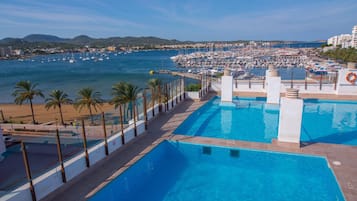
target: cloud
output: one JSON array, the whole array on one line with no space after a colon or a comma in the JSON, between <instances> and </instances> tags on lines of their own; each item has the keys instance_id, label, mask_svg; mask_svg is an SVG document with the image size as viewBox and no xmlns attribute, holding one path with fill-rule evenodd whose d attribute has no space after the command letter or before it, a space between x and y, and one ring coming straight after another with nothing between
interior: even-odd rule
<instances>
[{"instance_id":1,"label":"cloud","mask_svg":"<svg viewBox=\"0 0 357 201\"><path fill-rule=\"evenodd\" d=\"M60 5L55 5L35 2L34 4L28 5L20 5L22 6L7 4L0 4L0 10L2 11L0 14L0 22L2 26L19 26L19 25L34 29L42 26L41 31L45 27L48 29L66 29L84 31L101 29L102 30L110 30L112 31L122 29L144 29L146 25L124 19L120 19L115 17L106 16L87 9Z\"/></svg>"},{"instance_id":2,"label":"cloud","mask_svg":"<svg viewBox=\"0 0 357 201\"><path fill-rule=\"evenodd\" d=\"M275 8L264 10L257 9L249 11L244 10L244 12L237 11L236 13L229 12L215 15L214 7L206 6L206 8L199 11L197 16L191 16L193 6L182 5L177 7L157 5L149 7L153 10L164 20L168 22L181 24L194 30L199 30L204 33L202 37L209 35L216 36L220 35L231 36L232 39L241 37L245 38L268 39L286 39L293 40L294 38L299 39L310 37L311 40L326 37L331 33L331 30L337 29L342 27L342 25L351 26L357 18L356 11L357 5L350 2L322 2L309 5L302 3L297 6ZM211 17L201 13L201 12L212 12Z\"/></svg>"},{"instance_id":3,"label":"cloud","mask_svg":"<svg viewBox=\"0 0 357 201\"><path fill-rule=\"evenodd\" d=\"M352 1L346 0L342 2L332 0L328 1L318 0L311 2L304 0L298 2L277 0L272 3L262 2L258 0L221 2L210 0L204 2L197 0L168 1L162 0L134 0L126 2L111 0L104 1L98 0L89 0L84 3L80 0L66 0L70 2L61 3L53 1L40 1L15 0L0 3L0 26L7 29L0 34L6 34L13 30L31 31L31 30L57 33L73 33L90 35L94 33L101 36L112 34L119 35L125 33L129 35L147 35L162 36L184 40L219 40L254 39L313 39L327 37L335 32L350 29L355 24L357 4Z\"/></svg>"}]
</instances>

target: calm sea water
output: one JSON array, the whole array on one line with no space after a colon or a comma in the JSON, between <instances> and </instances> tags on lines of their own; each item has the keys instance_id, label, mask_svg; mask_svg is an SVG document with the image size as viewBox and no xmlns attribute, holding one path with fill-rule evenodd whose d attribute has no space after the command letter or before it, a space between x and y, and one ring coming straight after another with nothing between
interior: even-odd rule
<instances>
[{"instance_id":1,"label":"calm sea water","mask_svg":"<svg viewBox=\"0 0 357 201\"><path fill-rule=\"evenodd\" d=\"M168 70L177 70L175 64L169 59L178 53L175 49L168 51L148 51L134 52L127 54L118 54L116 57L113 53L108 55L109 59L103 56L103 61L99 61L95 62L95 60L83 61L78 58L81 56L83 57L87 55L73 54L77 62L71 64L67 61L61 59L72 57L70 54L62 54L36 57L22 61L14 60L4 61L0 61L0 91L1 95L0 100L1 103L13 103L12 93L16 83L21 80L29 80L34 83L38 83L38 88L43 90L45 94L55 89L60 89L65 91L73 98L79 90L84 87L92 87L101 92L104 98L110 98L111 86L115 83L121 81L128 81L142 88L146 87L147 81L152 78L159 78L166 82L174 78L170 75L162 74L149 75L150 70L158 71L163 69ZM42 101L37 98L37 102Z\"/></svg>"},{"instance_id":2,"label":"calm sea water","mask_svg":"<svg viewBox=\"0 0 357 201\"><path fill-rule=\"evenodd\" d=\"M106 56L102 57L104 61L99 61L95 62L94 60L82 61L79 57L94 56L99 58L99 55L95 55L73 54L77 62L71 64L67 61L62 61L64 57L68 59L73 56L70 54L59 54L34 57L23 61L11 60L0 61L0 103L13 103L13 98L11 95L17 82L23 80L28 80L34 83L38 83L38 88L43 90L46 95L52 90L57 89L65 90L73 99L80 88L87 87L92 87L96 90L100 91L105 99L110 99L111 86L115 83L121 81L128 81L142 88L146 87L147 81L151 78L159 78L164 81L168 81L175 78L170 75L158 74L150 75L148 71L152 70L156 71L163 70L183 70L179 68L171 61L170 57L182 53L188 54L197 51L208 51L203 49L188 49L184 50L168 50L146 51L134 52L127 54L118 54L117 56L113 53ZM292 71L295 79L304 79L305 75L304 69L300 68L294 68L292 69L281 69L280 72L282 79L290 79ZM298 43L290 46L286 45L283 47L293 47L297 48L304 47L320 47L322 43ZM265 69L255 68L250 70L251 73L261 76L265 74ZM35 102L43 102L43 99L36 99Z\"/></svg>"}]
</instances>

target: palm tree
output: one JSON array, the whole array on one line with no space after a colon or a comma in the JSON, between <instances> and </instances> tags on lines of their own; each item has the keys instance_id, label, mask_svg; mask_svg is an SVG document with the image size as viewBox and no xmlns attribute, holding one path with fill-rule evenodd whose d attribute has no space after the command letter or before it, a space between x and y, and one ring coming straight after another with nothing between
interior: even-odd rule
<instances>
[{"instance_id":1,"label":"palm tree","mask_svg":"<svg viewBox=\"0 0 357 201\"><path fill-rule=\"evenodd\" d=\"M133 117L133 107L135 107L136 103L135 104L139 90L140 89L136 86L130 83L124 82L121 82L114 84L112 88L112 95L113 97L110 103L114 105L116 109L120 104L124 104L127 103L129 104L131 116Z\"/></svg>"},{"instance_id":2,"label":"palm tree","mask_svg":"<svg viewBox=\"0 0 357 201\"><path fill-rule=\"evenodd\" d=\"M153 78L148 81L148 85L151 90L151 103L153 108L152 113L154 117L155 115L154 107L155 105L155 100L158 99L160 98L158 97L162 95L159 94L159 88L158 90L159 86L163 83L162 82L161 80L157 78Z\"/></svg>"},{"instance_id":3,"label":"palm tree","mask_svg":"<svg viewBox=\"0 0 357 201\"><path fill-rule=\"evenodd\" d=\"M136 86L126 82L120 82L113 85L112 89L112 93L113 97L110 103L114 104L115 108L122 104L128 103L129 105L131 117L133 118L134 128L134 135L137 136L136 119L136 113L135 109L137 97L139 90L140 89ZM123 134L122 137L124 137ZM121 106L120 109L121 111Z\"/></svg>"},{"instance_id":4,"label":"palm tree","mask_svg":"<svg viewBox=\"0 0 357 201\"><path fill-rule=\"evenodd\" d=\"M72 102L72 100L68 98L68 95L61 90L53 90L49 95L49 99L48 97L45 101L46 103L45 107L48 111L49 108L54 108L55 110L57 106L59 109L61 124L64 125L64 122L62 110L62 105L65 104L71 104Z\"/></svg>"},{"instance_id":5,"label":"palm tree","mask_svg":"<svg viewBox=\"0 0 357 201\"><path fill-rule=\"evenodd\" d=\"M76 100L74 104L75 109L79 109L79 113L83 108L84 107L86 107L89 111L91 119L91 124L94 124L94 121L92 111L92 106L94 110L97 111L97 107L99 106L99 107L103 105L103 99L101 99L101 94L100 92L96 92L91 88L84 88L78 91L78 97Z\"/></svg>"},{"instance_id":6,"label":"palm tree","mask_svg":"<svg viewBox=\"0 0 357 201\"><path fill-rule=\"evenodd\" d=\"M41 90L37 89L36 88L37 84L33 84L29 81L21 81L15 84L15 90L12 95L16 98L15 99L14 102L17 104L22 105L23 102L27 102L27 100L30 104L31 111L32 115L32 121L34 125L36 123L34 115L33 104L32 100L37 96L44 98L44 96Z\"/></svg>"}]
</instances>

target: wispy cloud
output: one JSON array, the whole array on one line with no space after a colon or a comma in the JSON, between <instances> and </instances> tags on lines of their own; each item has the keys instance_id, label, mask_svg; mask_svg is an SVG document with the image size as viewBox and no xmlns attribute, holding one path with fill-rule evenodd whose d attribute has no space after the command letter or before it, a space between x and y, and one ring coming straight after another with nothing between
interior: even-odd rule
<instances>
[{"instance_id":1,"label":"wispy cloud","mask_svg":"<svg viewBox=\"0 0 357 201\"><path fill-rule=\"evenodd\" d=\"M287 39L290 36L295 37L299 33L301 38L306 37L305 35L300 34L304 32L308 33L316 29L322 30L333 29L331 25L336 26L345 22L350 24L357 19L357 4L351 4L351 2L333 2L331 3L327 2L324 4L307 6L303 5L297 7L285 8L277 8L262 12L259 10L253 10L249 12L237 13L230 13L219 15L214 15L214 8L204 10L204 12L212 12L212 17L192 17L189 10L188 13L182 13L183 9L179 7L163 7L159 5L149 7L153 10L163 17L162 18L173 23L180 23L194 27L202 30L206 30L210 33L228 33L228 35L232 35L257 38L267 38L275 35L280 38L283 32L286 36ZM355 13L353 16L346 17L351 13ZM184 8L191 8L193 7L187 6ZM346 16L345 20L343 16Z\"/></svg>"},{"instance_id":2,"label":"wispy cloud","mask_svg":"<svg viewBox=\"0 0 357 201\"><path fill-rule=\"evenodd\" d=\"M115 30L135 28L144 29L146 25L132 21L115 17L107 16L103 14L99 14L94 11L84 8L73 7L36 2L30 5L22 5L0 4L0 10L2 11L0 14L0 23L4 26L21 26L37 28L41 28L45 27L50 30L67 29L81 31L96 30L100 29L104 31L111 30L113 33Z\"/></svg>"},{"instance_id":3,"label":"wispy cloud","mask_svg":"<svg viewBox=\"0 0 357 201\"><path fill-rule=\"evenodd\" d=\"M22 0L13 0L11 1L0 2L0 27L5 27L6 31L0 33L1 34L23 32L31 33L35 31L58 34L70 35L77 34L96 34L100 36L106 36L110 34L121 35L125 34L132 35L148 35L161 36L185 40L206 40L265 39L314 39L326 37L342 29L350 28L357 23L357 3L353 0L346 0L342 2L337 0L317 0L311 2L307 0L293 1L276 0L268 3L260 0L238 1L233 1L218 2L214 0L183 0L177 1L155 0L136 0L124 1L108 0L104 1L98 0L89 0L84 2L80 0L65 0L61 2L50 0L38 0L34 1Z\"/></svg>"}]
</instances>

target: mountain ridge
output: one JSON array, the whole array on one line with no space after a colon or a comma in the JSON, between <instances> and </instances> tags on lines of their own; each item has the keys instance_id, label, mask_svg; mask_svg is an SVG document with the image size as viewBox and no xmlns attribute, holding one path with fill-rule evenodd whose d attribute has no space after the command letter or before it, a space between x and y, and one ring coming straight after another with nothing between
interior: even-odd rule
<instances>
[{"instance_id":1,"label":"mountain ridge","mask_svg":"<svg viewBox=\"0 0 357 201\"><path fill-rule=\"evenodd\" d=\"M166 45L179 44L183 42L174 39L172 40L155 37L151 36L139 37L128 36L124 37L117 37L97 38L93 38L89 36L85 35L79 35L75 37L71 38L62 38L57 36L45 34L31 34L21 38L14 38L8 37L0 40L0 46L12 46L16 47L21 46L31 46L31 44L39 46L50 46L62 44L69 44L79 46L84 46L84 45L101 47L113 45L116 46L120 45L123 46L139 46L162 45Z\"/></svg>"}]
</instances>

